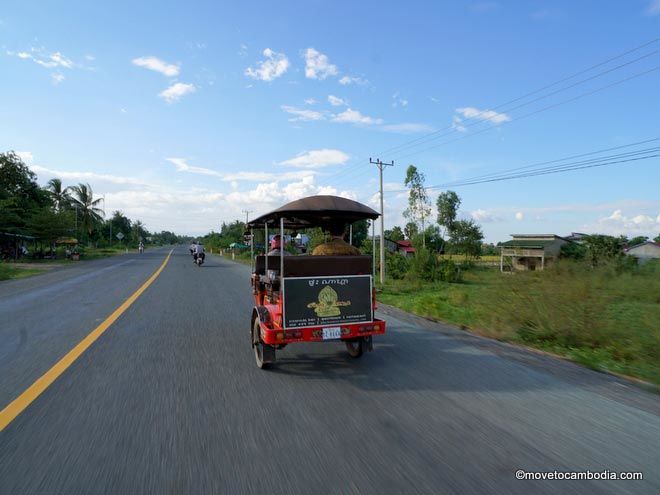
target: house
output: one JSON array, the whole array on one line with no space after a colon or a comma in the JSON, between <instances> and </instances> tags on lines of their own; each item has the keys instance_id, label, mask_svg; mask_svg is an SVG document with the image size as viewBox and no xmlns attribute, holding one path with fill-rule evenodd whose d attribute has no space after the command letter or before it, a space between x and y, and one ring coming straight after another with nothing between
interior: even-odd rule
<instances>
[{"instance_id":1,"label":"house","mask_svg":"<svg viewBox=\"0 0 660 495\"><path fill-rule=\"evenodd\" d=\"M508 271L543 270L548 263L554 262L558 259L562 245L571 242L564 238L553 234L512 234L513 239L500 244L501 252L500 268L502 272Z\"/></svg>"},{"instance_id":2,"label":"house","mask_svg":"<svg viewBox=\"0 0 660 495\"><path fill-rule=\"evenodd\" d=\"M584 242L585 238L589 236L589 234L574 232L572 232L569 236L565 236L564 238L565 240L581 244Z\"/></svg>"},{"instance_id":3,"label":"house","mask_svg":"<svg viewBox=\"0 0 660 495\"><path fill-rule=\"evenodd\" d=\"M416 251L414 247L412 246L412 242L408 240L395 241L385 238L384 246L387 251L391 253L398 253L406 257L414 255ZM380 241L380 236L376 234L375 238L377 245ZM373 237L369 236L367 238L370 242Z\"/></svg>"},{"instance_id":4,"label":"house","mask_svg":"<svg viewBox=\"0 0 660 495\"><path fill-rule=\"evenodd\" d=\"M660 259L660 243L648 240L643 243L627 248L624 251L625 254L637 258L640 264L648 261L652 259Z\"/></svg>"},{"instance_id":5,"label":"house","mask_svg":"<svg viewBox=\"0 0 660 495\"><path fill-rule=\"evenodd\" d=\"M398 247L396 242L389 239L385 238L385 241L384 246L386 250L387 251L393 253L398 251ZM377 249L379 249L378 246L380 242L380 236L376 234L375 239L377 245ZM367 236L368 241L372 241L372 236Z\"/></svg>"},{"instance_id":6,"label":"house","mask_svg":"<svg viewBox=\"0 0 660 495\"><path fill-rule=\"evenodd\" d=\"M406 257L413 256L416 251L412 244L411 240L401 240L399 241L395 241L396 245L396 252Z\"/></svg>"}]
</instances>

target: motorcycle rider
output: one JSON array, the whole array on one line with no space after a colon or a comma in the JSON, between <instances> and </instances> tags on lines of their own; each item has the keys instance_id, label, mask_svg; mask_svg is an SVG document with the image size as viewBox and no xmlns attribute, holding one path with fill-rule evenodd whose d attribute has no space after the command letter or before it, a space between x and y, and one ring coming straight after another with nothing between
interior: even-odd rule
<instances>
[{"instance_id":1,"label":"motorcycle rider","mask_svg":"<svg viewBox=\"0 0 660 495\"><path fill-rule=\"evenodd\" d=\"M197 259L200 256L203 263L205 259L205 254L203 245L201 241L200 241L195 245L194 258L195 263Z\"/></svg>"},{"instance_id":2,"label":"motorcycle rider","mask_svg":"<svg viewBox=\"0 0 660 495\"><path fill-rule=\"evenodd\" d=\"M196 245L196 240L192 240L190 245L189 247L190 255L194 257Z\"/></svg>"},{"instance_id":3,"label":"motorcycle rider","mask_svg":"<svg viewBox=\"0 0 660 495\"><path fill-rule=\"evenodd\" d=\"M140 241L139 243L138 250L140 254L144 252L144 245L143 241Z\"/></svg>"}]
</instances>

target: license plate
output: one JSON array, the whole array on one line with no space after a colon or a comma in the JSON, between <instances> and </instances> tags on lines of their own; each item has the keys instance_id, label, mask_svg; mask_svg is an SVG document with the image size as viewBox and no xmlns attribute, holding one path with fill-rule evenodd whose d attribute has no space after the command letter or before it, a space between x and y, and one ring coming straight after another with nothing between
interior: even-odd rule
<instances>
[{"instance_id":1,"label":"license plate","mask_svg":"<svg viewBox=\"0 0 660 495\"><path fill-rule=\"evenodd\" d=\"M341 328L337 327L332 327L328 328L323 328L322 331L322 338L323 340L327 340L340 339L341 335Z\"/></svg>"}]
</instances>

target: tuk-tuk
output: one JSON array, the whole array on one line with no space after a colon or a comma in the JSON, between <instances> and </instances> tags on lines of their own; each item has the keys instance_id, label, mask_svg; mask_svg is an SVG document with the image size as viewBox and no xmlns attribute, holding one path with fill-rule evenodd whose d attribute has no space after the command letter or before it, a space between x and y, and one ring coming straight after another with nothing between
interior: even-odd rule
<instances>
[{"instance_id":1,"label":"tuk-tuk","mask_svg":"<svg viewBox=\"0 0 660 495\"><path fill-rule=\"evenodd\" d=\"M252 255L253 265L251 284L255 302L251 318L251 341L258 367L263 369L275 362L276 352L289 344L301 342L343 342L350 356L358 359L365 350L373 351L373 335L385 334L385 322L374 317L376 306L373 271L374 261L372 256L358 255L340 256L286 255L282 249L279 255ZM323 228L331 223L349 225L364 219L375 220L379 215L376 211L356 201L335 196L319 195L296 200L251 221L248 225L253 241L255 229L263 229L266 242L270 233L280 233L280 239L285 239L285 230L296 232L302 229L317 227Z\"/></svg>"}]
</instances>

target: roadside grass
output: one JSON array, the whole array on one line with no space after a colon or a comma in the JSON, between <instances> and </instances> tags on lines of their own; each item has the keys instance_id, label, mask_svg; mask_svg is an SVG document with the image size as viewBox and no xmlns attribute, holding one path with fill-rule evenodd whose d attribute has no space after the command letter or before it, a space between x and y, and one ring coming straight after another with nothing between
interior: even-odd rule
<instances>
[{"instance_id":1,"label":"roadside grass","mask_svg":"<svg viewBox=\"0 0 660 495\"><path fill-rule=\"evenodd\" d=\"M475 263L487 262L490 263L500 262L500 255L483 255L478 258L471 260ZM441 254L437 256L439 259L448 260L452 260L457 263L461 263L465 258L463 255L455 254Z\"/></svg>"},{"instance_id":2,"label":"roadside grass","mask_svg":"<svg viewBox=\"0 0 660 495\"><path fill-rule=\"evenodd\" d=\"M0 263L0 281L6 280L23 278L42 273L47 269L43 269L31 267L24 267L19 264L14 264Z\"/></svg>"},{"instance_id":3,"label":"roadside grass","mask_svg":"<svg viewBox=\"0 0 660 495\"><path fill-rule=\"evenodd\" d=\"M604 267L594 270L580 263L562 262L550 269L540 272L501 274L497 269L475 268L464 272L464 284L450 284L442 282L428 283L407 280L387 281L379 297L380 301L418 315L454 324L482 335L501 340L520 343L563 356L593 369L625 374L660 384L660 263L650 263L630 271L621 271L614 267Z\"/></svg>"}]
</instances>

